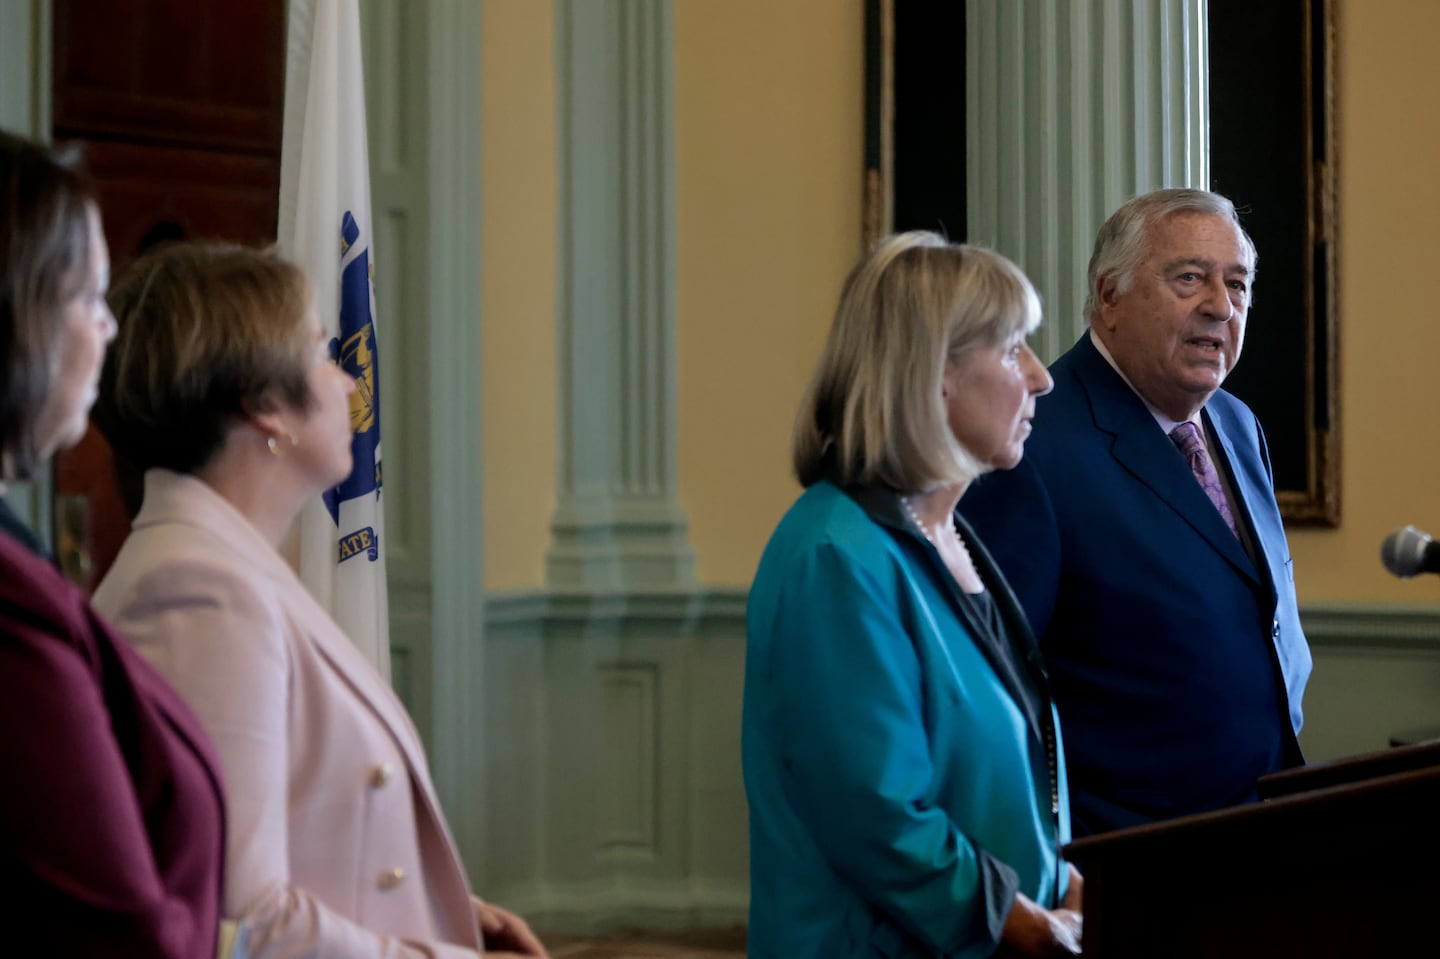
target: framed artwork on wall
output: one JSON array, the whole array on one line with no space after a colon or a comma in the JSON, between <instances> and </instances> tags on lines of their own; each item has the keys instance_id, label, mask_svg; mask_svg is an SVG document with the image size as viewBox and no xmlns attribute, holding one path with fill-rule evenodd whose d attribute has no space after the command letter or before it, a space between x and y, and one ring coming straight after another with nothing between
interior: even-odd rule
<instances>
[{"instance_id":1,"label":"framed artwork on wall","mask_svg":"<svg viewBox=\"0 0 1440 959\"><path fill-rule=\"evenodd\" d=\"M864 240L866 247L884 233L915 229L936 230L957 243L966 239L965 3L918 3L895 0L866 0L866 91Z\"/></svg>"},{"instance_id":2,"label":"framed artwork on wall","mask_svg":"<svg viewBox=\"0 0 1440 959\"><path fill-rule=\"evenodd\" d=\"M1210 187L1232 199L1259 252L1258 268L1243 354L1225 387L1251 405L1264 428L1273 465L1277 499L1287 521L1335 526L1340 520L1340 480L1334 87L1335 0L1286 0L1258 5L1240 0L1208 0L1211 36L1225 39L1210 44Z\"/></svg>"}]
</instances>

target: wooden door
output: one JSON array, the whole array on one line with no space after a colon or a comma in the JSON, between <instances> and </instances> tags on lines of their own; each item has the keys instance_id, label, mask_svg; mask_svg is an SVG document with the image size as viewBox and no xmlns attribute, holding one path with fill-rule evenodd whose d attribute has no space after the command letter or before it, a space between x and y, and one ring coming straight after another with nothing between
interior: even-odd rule
<instances>
[{"instance_id":1,"label":"wooden door","mask_svg":"<svg viewBox=\"0 0 1440 959\"><path fill-rule=\"evenodd\" d=\"M83 142L88 168L97 181L113 272L147 247L175 238L224 239L253 244L273 243L276 236L284 83L285 0L134 0L121 4L55 0L53 26L53 138L58 142ZM56 551L70 576L91 589L108 568L130 527L108 447L93 427L77 447L57 457L54 472ZM138 490L127 490L127 499L138 505Z\"/></svg>"}]
</instances>

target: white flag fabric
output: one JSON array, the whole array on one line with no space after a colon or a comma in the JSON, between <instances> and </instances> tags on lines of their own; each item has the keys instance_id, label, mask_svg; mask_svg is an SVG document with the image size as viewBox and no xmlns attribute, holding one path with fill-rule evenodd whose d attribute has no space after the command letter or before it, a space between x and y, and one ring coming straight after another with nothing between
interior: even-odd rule
<instances>
[{"instance_id":1,"label":"white flag fabric","mask_svg":"<svg viewBox=\"0 0 1440 959\"><path fill-rule=\"evenodd\" d=\"M299 524L299 572L307 587L385 678L389 678L389 633L383 513L380 432L380 384L376 345L371 210L358 0L290 0L279 219L279 249L306 269L321 323L330 339L332 355L358 383L350 408L354 462L350 477L304 509Z\"/></svg>"}]
</instances>

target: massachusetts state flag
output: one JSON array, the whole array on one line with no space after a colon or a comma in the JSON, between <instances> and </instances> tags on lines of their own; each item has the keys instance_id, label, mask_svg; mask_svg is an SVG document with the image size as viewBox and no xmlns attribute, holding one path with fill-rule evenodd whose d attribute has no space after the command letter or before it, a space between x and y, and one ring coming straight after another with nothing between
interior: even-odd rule
<instances>
[{"instance_id":1,"label":"massachusetts state flag","mask_svg":"<svg viewBox=\"0 0 1440 959\"><path fill-rule=\"evenodd\" d=\"M389 635L380 438L380 385L373 288L374 261L358 0L290 0L279 220L279 248L307 270L321 324L329 337L332 357L358 382L350 407L354 461L351 476L305 508L299 523L299 568L306 586L383 675L389 677Z\"/></svg>"}]
</instances>

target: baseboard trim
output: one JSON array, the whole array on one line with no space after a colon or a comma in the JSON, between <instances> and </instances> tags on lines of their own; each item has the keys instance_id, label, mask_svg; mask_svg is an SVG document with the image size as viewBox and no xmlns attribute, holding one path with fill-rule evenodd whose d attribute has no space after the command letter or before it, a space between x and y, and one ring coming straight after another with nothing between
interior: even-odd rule
<instances>
[{"instance_id":1,"label":"baseboard trim","mask_svg":"<svg viewBox=\"0 0 1440 959\"><path fill-rule=\"evenodd\" d=\"M492 891L496 902L523 916L539 932L569 935L598 935L625 928L668 931L734 927L748 922L748 887L740 884L647 880L642 882L620 879L603 882L541 882L510 885Z\"/></svg>"}]
</instances>

